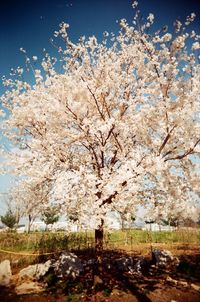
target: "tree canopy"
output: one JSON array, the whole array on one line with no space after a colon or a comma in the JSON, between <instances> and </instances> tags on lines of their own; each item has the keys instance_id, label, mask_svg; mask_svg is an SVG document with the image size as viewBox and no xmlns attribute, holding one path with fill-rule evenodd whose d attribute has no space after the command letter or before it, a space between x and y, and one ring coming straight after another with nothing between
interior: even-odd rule
<instances>
[{"instance_id":1,"label":"tree canopy","mask_svg":"<svg viewBox=\"0 0 200 302\"><path fill-rule=\"evenodd\" d=\"M184 24L176 20L172 34L165 28L153 32L151 28L155 18L151 13L142 24L135 2L136 13L132 25L128 24L126 20L121 20L119 34L105 32L103 41L98 42L95 36L87 38L81 37L76 44L71 41L68 34L69 25L63 22L55 35L63 40L64 47L57 47L63 71L57 72L56 59L45 53L41 68L35 69L32 63L36 58L30 59L25 50L21 49L25 56L28 68L32 69L35 79L34 86L23 80L21 67L16 70L17 77L13 79L4 79L4 84L9 87L1 99L2 105L7 116L3 125L5 134L12 142L13 148L5 154L10 171L20 176L19 186L25 190L31 187L39 187L46 197L41 200L45 206L49 200L55 200L68 214L76 212L80 223L89 224L91 216L94 228L98 227L109 211L132 204L133 209L138 204L144 205L176 202L183 206L192 197L200 196L199 185L200 125L200 93L199 36L188 27L195 17L194 13L188 16ZM162 213L165 215L165 206Z\"/></svg>"}]
</instances>

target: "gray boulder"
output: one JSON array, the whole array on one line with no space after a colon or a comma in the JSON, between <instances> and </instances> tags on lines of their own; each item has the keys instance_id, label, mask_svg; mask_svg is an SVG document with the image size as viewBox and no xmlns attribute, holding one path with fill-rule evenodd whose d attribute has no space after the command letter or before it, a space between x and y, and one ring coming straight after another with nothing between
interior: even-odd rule
<instances>
[{"instance_id":1,"label":"gray boulder","mask_svg":"<svg viewBox=\"0 0 200 302\"><path fill-rule=\"evenodd\" d=\"M176 266L179 264L179 260L176 256L175 258L170 251L164 250L155 249L154 251L153 249L152 256L153 262L157 267L164 268Z\"/></svg>"},{"instance_id":2,"label":"gray boulder","mask_svg":"<svg viewBox=\"0 0 200 302\"><path fill-rule=\"evenodd\" d=\"M133 263L133 258L131 257L121 257L115 260L115 264L118 270L121 271L127 272L128 271L132 271L134 266Z\"/></svg>"},{"instance_id":3,"label":"gray boulder","mask_svg":"<svg viewBox=\"0 0 200 302\"><path fill-rule=\"evenodd\" d=\"M50 260L49 260L44 263L37 264L33 265L29 265L29 266L23 269L19 272L19 277L22 279L38 280L42 278L49 270L52 265L52 261Z\"/></svg>"},{"instance_id":4,"label":"gray boulder","mask_svg":"<svg viewBox=\"0 0 200 302\"><path fill-rule=\"evenodd\" d=\"M145 270L145 269L147 266L147 262L144 257L139 257L137 260L137 261L134 266L134 270L133 272L141 276Z\"/></svg>"},{"instance_id":5,"label":"gray boulder","mask_svg":"<svg viewBox=\"0 0 200 302\"><path fill-rule=\"evenodd\" d=\"M112 264L109 258L108 257L104 257L102 260L102 263L103 269L108 270L110 270L112 266Z\"/></svg>"},{"instance_id":6,"label":"gray boulder","mask_svg":"<svg viewBox=\"0 0 200 302\"><path fill-rule=\"evenodd\" d=\"M57 277L60 278L71 278L75 279L76 277L80 275L80 274L83 270L83 266L80 259L74 254L69 252L65 252L61 254L58 260L54 263L53 268L54 266L54 271Z\"/></svg>"},{"instance_id":7,"label":"gray boulder","mask_svg":"<svg viewBox=\"0 0 200 302\"><path fill-rule=\"evenodd\" d=\"M10 285L10 283L12 275L11 269L10 262L9 260L5 260L0 263L0 286L6 286L6 287Z\"/></svg>"}]
</instances>

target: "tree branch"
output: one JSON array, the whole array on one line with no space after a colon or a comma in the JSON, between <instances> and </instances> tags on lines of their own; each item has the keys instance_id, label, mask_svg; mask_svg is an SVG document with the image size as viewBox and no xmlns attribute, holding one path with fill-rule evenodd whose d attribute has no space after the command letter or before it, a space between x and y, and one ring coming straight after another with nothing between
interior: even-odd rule
<instances>
[{"instance_id":1,"label":"tree branch","mask_svg":"<svg viewBox=\"0 0 200 302\"><path fill-rule=\"evenodd\" d=\"M200 139L197 140L197 141L192 148L191 148L181 155L179 155L169 158L167 158L163 161L167 162L165 161L173 160L182 159L189 155L194 153L194 150L198 143L200 143Z\"/></svg>"},{"instance_id":2,"label":"tree branch","mask_svg":"<svg viewBox=\"0 0 200 302\"><path fill-rule=\"evenodd\" d=\"M169 131L164 140L161 146L160 146L158 154L160 155L162 150L164 149L164 148L171 136L172 131L173 131L176 126L175 124L174 127Z\"/></svg>"}]
</instances>

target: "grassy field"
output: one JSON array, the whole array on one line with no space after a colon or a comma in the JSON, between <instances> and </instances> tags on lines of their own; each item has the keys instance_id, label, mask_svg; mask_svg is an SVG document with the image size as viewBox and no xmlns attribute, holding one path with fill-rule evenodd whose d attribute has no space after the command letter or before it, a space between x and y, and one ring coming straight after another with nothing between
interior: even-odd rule
<instances>
[{"instance_id":1,"label":"grassy field","mask_svg":"<svg viewBox=\"0 0 200 302\"><path fill-rule=\"evenodd\" d=\"M0 249L16 252L44 253L53 252L58 252L62 250L77 250L90 248L94 247L94 232L85 231L77 233L55 232L56 233L48 232L35 232L28 234L26 233L20 234L12 232L4 232L0 233ZM200 229L188 230L187 229L170 232L165 231L159 232L153 232L131 229L133 230L119 231L106 231L104 237L104 247L107 249L123 249L130 250L134 249L135 245L148 244L196 244L200 243Z\"/></svg>"},{"instance_id":2,"label":"grassy field","mask_svg":"<svg viewBox=\"0 0 200 302\"><path fill-rule=\"evenodd\" d=\"M121 231L114 231L109 233L107 232L105 238L109 237L111 241L118 241L122 240L126 241L126 239L128 243L134 242L132 243L146 243L150 242L155 243L171 243L175 242L188 243L196 243L200 242L200 229L188 229L173 231L148 231L132 229L133 230Z\"/></svg>"}]
</instances>

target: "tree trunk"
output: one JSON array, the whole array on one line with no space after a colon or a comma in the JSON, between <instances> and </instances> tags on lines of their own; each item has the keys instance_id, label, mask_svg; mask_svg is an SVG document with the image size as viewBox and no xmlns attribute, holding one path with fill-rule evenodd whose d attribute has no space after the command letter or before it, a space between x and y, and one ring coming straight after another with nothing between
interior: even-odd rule
<instances>
[{"instance_id":1,"label":"tree trunk","mask_svg":"<svg viewBox=\"0 0 200 302\"><path fill-rule=\"evenodd\" d=\"M96 264L94 268L93 274L94 284L95 287L98 288L101 286L102 286L103 282L100 276L102 276L103 267L102 266L103 247L103 226L104 222L102 218L101 220L101 224L98 227L98 229L95 229L95 252Z\"/></svg>"},{"instance_id":2,"label":"tree trunk","mask_svg":"<svg viewBox=\"0 0 200 302\"><path fill-rule=\"evenodd\" d=\"M122 218L122 230L124 233L125 229L125 217L122 213L121 220Z\"/></svg>"},{"instance_id":3,"label":"tree trunk","mask_svg":"<svg viewBox=\"0 0 200 302\"><path fill-rule=\"evenodd\" d=\"M101 220L101 224L98 227L98 229L95 229L95 248L96 254L98 253L102 253L103 249L103 226L104 222L102 218Z\"/></svg>"},{"instance_id":4,"label":"tree trunk","mask_svg":"<svg viewBox=\"0 0 200 302\"><path fill-rule=\"evenodd\" d=\"M31 223L31 215L29 213L28 218L28 222L27 233L30 233Z\"/></svg>"}]
</instances>

